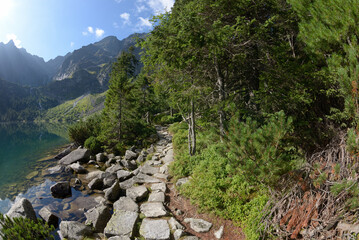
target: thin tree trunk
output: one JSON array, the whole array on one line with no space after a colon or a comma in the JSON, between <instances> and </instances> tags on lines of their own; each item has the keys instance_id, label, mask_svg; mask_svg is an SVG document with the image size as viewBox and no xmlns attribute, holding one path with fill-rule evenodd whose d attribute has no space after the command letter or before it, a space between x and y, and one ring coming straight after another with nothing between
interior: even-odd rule
<instances>
[{"instance_id":1,"label":"thin tree trunk","mask_svg":"<svg viewBox=\"0 0 359 240\"><path fill-rule=\"evenodd\" d=\"M119 134L118 132L119 136L119 140L123 139L122 138L121 136L122 132L122 100L120 100L119 105Z\"/></svg>"},{"instance_id":2,"label":"thin tree trunk","mask_svg":"<svg viewBox=\"0 0 359 240\"><path fill-rule=\"evenodd\" d=\"M173 114L173 109L174 108L170 107L170 116L173 117L174 112Z\"/></svg>"},{"instance_id":3,"label":"thin tree trunk","mask_svg":"<svg viewBox=\"0 0 359 240\"><path fill-rule=\"evenodd\" d=\"M189 155L192 156L192 143L191 139L192 139L191 123L190 116L187 122L188 124L188 147Z\"/></svg>"},{"instance_id":4,"label":"thin tree trunk","mask_svg":"<svg viewBox=\"0 0 359 240\"><path fill-rule=\"evenodd\" d=\"M191 125L191 134L192 148L191 155L194 155L196 152L196 137L195 120L195 107L193 99L191 99L191 115L190 119Z\"/></svg>"}]
</instances>

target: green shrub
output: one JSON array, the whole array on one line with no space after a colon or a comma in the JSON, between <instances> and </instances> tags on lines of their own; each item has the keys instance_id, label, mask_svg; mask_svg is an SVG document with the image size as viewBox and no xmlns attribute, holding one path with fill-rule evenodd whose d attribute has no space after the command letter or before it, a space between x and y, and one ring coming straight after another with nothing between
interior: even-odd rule
<instances>
[{"instance_id":1,"label":"green shrub","mask_svg":"<svg viewBox=\"0 0 359 240\"><path fill-rule=\"evenodd\" d=\"M178 113L177 113L172 116L164 113L159 113L161 114L158 114L154 117L153 122L157 124L162 125L173 124L173 123L182 121L182 116Z\"/></svg>"},{"instance_id":2,"label":"green shrub","mask_svg":"<svg viewBox=\"0 0 359 240\"><path fill-rule=\"evenodd\" d=\"M73 141L79 145L84 145L84 144L86 140L87 139L92 136L97 136L100 132L101 126L100 124L101 120L100 116L95 116L82 121L76 122L76 123L70 126L68 130L69 136L71 141Z\"/></svg>"},{"instance_id":3,"label":"green shrub","mask_svg":"<svg viewBox=\"0 0 359 240\"><path fill-rule=\"evenodd\" d=\"M36 222L32 220L25 218L10 218L1 214L0 215L0 228L2 228L0 231L0 236L4 239L32 240L36 239L37 240L45 240L56 239L50 233L56 229L52 225L51 227L46 223Z\"/></svg>"},{"instance_id":4,"label":"green shrub","mask_svg":"<svg viewBox=\"0 0 359 240\"><path fill-rule=\"evenodd\" d=\"M99 141L96 137L92 136L90 137L85 141L84 146L84 147L88 149L94 154L96 154L102 151L103 151L103 149L101 141Z\"/></svg>"}]
</instances>

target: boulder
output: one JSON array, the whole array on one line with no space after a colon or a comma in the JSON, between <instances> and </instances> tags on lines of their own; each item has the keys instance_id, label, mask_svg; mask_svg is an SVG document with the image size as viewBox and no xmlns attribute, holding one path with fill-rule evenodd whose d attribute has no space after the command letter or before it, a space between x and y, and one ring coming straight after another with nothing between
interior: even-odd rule
<instances>
[{"instance_id":1,"label":"boulder","mask_svg":"<svg viewBox=\"0 0 359 240\"><path fill-rule=\"evenodd\" d=\"M17 217L21 217L30 219L35 221L37 218L36 219L36 214L34 210L32 205L29 200L25 198L22 198L15 202L15 203L10 209L7 213L6 215L11 218Z\"/></svg>"},{"instance_id":2,"label":"boulder","mask_svg":"<svg viewBox=\"0 0 359 240\"><path fill-rule=\"evenodd\" d=\"M123 181L129 179L131 177L132 177L133 174L131 172L124 170L120 170L118 171L117 172L117 178L121 181Z\"/></svg>"},{"instance_id":3,"label":"boulder","mask_svg":"<svg viewBox=\"0 0 359 240\"><path fill-rule=\"evenodd\" d=\"M144 174L153 175L159 172L159 169L148 165L146 164L142 166L140 171Z\"/></svg>"},{"instance_id":4,"label":"boulder","mask_svg":"<svg viewBox=\"0 0 359 240\"><path fill-rule=\"evenodd\" d=\"M185 236L185 232L181 229L176 229L178 230L175 230L173 234L174 240L178 240L182 237Z\"/></svg>"},{"instance_id":5,"label":"boulder","mask_svg":"<svg viewBox=\"0 0 359 240\"><path fill-rule=\"evenodd\" d=\"M188 176L187 178L182 178L177 180L176 185L177 187L181 187L182 185L187 183L189 180Z\"/></svg>"},{"instance_id":6,"label":"boulder","mask_svg":"<svg viewBox=\"0 0 359 240\"><path fill-rule=\"evenodd\" d=\"M142 213L147 217L151 218L156 217L162 217L167 215L167 212L162 202L146 202L140 206L141 213Z\"/></svg>"},{"instance_id":7,"label":"boulder","mask_svg":"<svg viewBox=\"0 0 359 240\"><path fill-rule=\"evenodd\" d=\"M162 182L162 181L154 177L141 173L140 173L134 177L137 183L158 183Z\"/></svg>"},{"instance_id":8,"label":"boulder","mask_svg":"<svg viewBox=\"0 0 359 240\"><path fill-rule=\"evenodd\" d=\"M103 175L105 172L100 170L96 170L96 171L89 172L86 176L86 179L90 181L96 178L101 178L102 180L103 176Z\"/></svg>"},{"instance_id":9,"label":"boulder","mask_svg":"<svg viewBox=\"0 0 359 240\"><path fill-rule=\"evenodd\" d=\"M57 155L56 154L55 159L60 159L64 157L70 153L72 153L70 152L74 149L74 145L72 144L69 146Z\"/></svg>"},{"instance_id":10,"label":"boulder","mask_svg":"<svg viewBox=\"0 0 359 240\"><path fill-rule=\"evenodd\" d=\"M190 227L195 231L199 233L201 233L208 232L212 226L212 223L206 221L202 219L185 218L184 221L186 223L190 223Z\"/></svg>"},{"instance_id":11,"label":"boulder","mask_svg":"<svg viewBox=\"0 0 359 240\"><path fill-rule=\"evenodd\" d=\"M133 187L130 188L126 190L126 196L131 198L132 199L137 202L143 199L148 195L148 191L146 187L142 185L141 186Z\"/></svg>"},{"instance_id":12,"label":"boulder","mask_svg":"<svg viewBox=\"0 0 359 240\"><path fill-rule=\"evenodd\" d=\"M50 175L52 174L56 174L61 173L65 171L65 167L60 165L58 165L47 169L47 171Z\"/></svg>"},{"instance_id":13,"label":"boulder","mask_svg":"<svg viewBox=\"0 0 359 240\"><path fill-rule=\"evenodd\" d=\"M106 161L106 157L104 153L99 153L97 154L96 155L96 162L105 162Z\"/></svg>"},{"instance_id":14,"label":"boulder","mask_svg":"<svg viewBox=\"0 0 359 240\"><path fill-rule=\"evenodd\" d=\"M106 188L110 187L115 183L117 179L117 175L115 173L111 173L107 172L102 176L104 177L103 180L104 188Z\"/></svg>"},{"instance_id":15,"label":"boulder","mask_svg":"<svg viewBox=\"0 0 359 240\"><path fill-rule=\"evenodd\" d=\"M181 239L182 240L199 240L201 239L195 236L188 236Z\"/></svg>"},{"instance_id":16,"label":"boulder","mask_svg":"<svg viewBox=\"0 0 359 240\"><path fill-rule=\"evenodd\" d=\"M138 212L139 210L138 204L131 199L132 198L126 197L121 197L120 199L113 204L114 211L124 210L125 211Z\"/></svg>"},{"instance_id":17,"label":"boulder","mask_svg":"<svg viewBox=\"0 0 359 240\"><path fill-rule=\"evenodd\" d=\"M136 161L132 160L128 160L124 159L120 161L123 166L129 170L133 170L137 168L137 166Z\"/></svg>"},{"instance_id":18,"label":"boulder","mask_svg":"<svg viewBox=\"0 0 359 240\"><path fill-rule=\"evenodd\" d=\"M108 240L131 240L129 237L125 236L115 236L108 238Z\"/></svg>"},{"instance_id":19,"label":"boulder","mask_svg":"<svg viewBox=\"0 0 359 240\"><path fill-rule=\"evenodd\" d=\"M147 240L169 240L170 238L170 230L168 224L166 220L154 220L146 218L145 218L142 223L140 229L140 234Z\"/></svg>"},{"instance_id":20,"label":"boulder","mask_svg":"<svg viewBox=\"0 0 359 240\"><path fill-rule=\"evenodd\" d=\"M56 198L63 198L70 197L72 194L71 190L70 183L65 181L66 182L59 182L51 186L50 189L52 196Z\"/></svg>"},{"instance_id":21,"label":"boulder","mask_svg":"<svg viewBox=\"0 0 359 240\"><path fill-rule=\"evenodd\" d=\"M138 153L135 152L130 150L126 150L125 155L125 159L128 160L133 160L137 158L138 154Z\"/></svg>"},{"instance_id":22,"label":"boulder","mask_svg":"<svg viewBox=\"0 0 359 240\"><path fill-rule=\"evenodd\" d=\"M105 170L107 171L105 172L113 173L117 173L117 171L121 170L124 168L120 165L118 164L114 164L116 165L113 165Z\"/></svg>"},{"instance_id":23,"label":"boulder","mask_svg":"<svg viewBox=\"0 0 359 240\"><path fill-rule=\"evenodd\" d=\"M82 166L81 166L79 162L75 163L74 163L68 166L75 172L81 174L87 173L87 170Z\"/></svg>"},{"instance_id":24,"label":"boulder","mask_svg":"<svg viewBox=\"0 0 359 240\"><path fill-rule=\"evenodd\" d=\"M77 149L71 152L71 153L64 157L60 160L59 159L59 164L64 165L70 165L70 164L78 162L78 161L83 162L87 162L89 159L90 155L90 151L84 148L85 149Z\"/></svg>"},{"instance_id":25,"label":"boulder","mask_svg":"<svg viewBox=\"0 0 359 240\"><path fill-rule=\"evenodd\" d=\"M152 192L149 197L148 200L150 202L160 202L164 203L165 201L165 196L164 192Z\"/></svg>"},{"instance_id":26,"label":"boulder","mask_svg":"<svg viewBox=\"0 0 359 240\"><path fill-rule=\"evenodd\" d=\"M80 240L84 238L84 236L90 236L92 233L92 228L82 223L74 221L62 221L60 224L60 232L62 237L67 239L70 240Z\"/></svg>"},{"instance_id":27,"label":"boulder","mask_svg":"<svg viewBox=\"0 0 359 240\"><path fill-rule=\"evenodd\" d=\"M110 201L113 202L114 202L119 199L121 190L119 185L119 181L118 180L109 188L104 190L105 194L105 198Z\"/></svg>"},{"instance_id":28,"label":"boulder","mask_svg":"<svg viewBox=\"0 0 359 240\"><path fill-rule=\"evenodd\" d=\"M174 217L171 217L168 222L169 222L170 225L172 230L174 231L178 229L184 230L186 228L180 224Z\"/></svg>"},{"instance_id":29,"label":"boulder","mask_svg":"<svg viewBox=\"0 0 359 240\"><path fill-rule=\"evenodd\" d=\"M217 239L221 239L223 235L224 231L224 226L221 226L219 230L217 230L214 234L216 238Z\"/></svg>"},{"instance_id":30,"label":"boulder","mask_svg":"<svg viewBox=\"0 0 359 240\"><path fill-rule=\"evenodd\" d=\"M95 232L103 232L107 224L111 217L111 213L110 208L104 205L99 205L87 211L85 214L87 220L86 220L85 224L88 225L92 226L94 228Z\"/></svg>"},{"instance_id":31,"label":"boulder","mask_svg":"<svg viewBox=\"0 0 359 240\"><path fill-rule=\"evenodd\" d=\"M49 208L45 206L46 207L41 208L39 212L39 216L46 222L50 225L52 225L56 228L57 228L59 220L59 218L54 214L53 214Z\"/></svg>"},{"instance_id":32,"label":"boulder","mask_svg":"<svg viewBox=\"0 0 359 240\"><path fill-rule=\"evenodd\" d=\"M170 175L160 173L156 173L155 175L154 173L154 177L162 179L166 179L164 180L168 181L170 177L168 176Z\"/></svg>"},{"instance_id":33,"label":"boulder","mask_svg":"<svg viewBox=\"0 0 359 240\"><path fill-rule=\"evenodd\" d=\"M119 210L120 211L115 211L104 230L104 234L108 237L117 236L126 236L131 238L132 237L136 222L138 218L138 213L129 211Z\"/></svg>"},{"instance_id":34,"label":"boulder","mask_svg":"<svg viewBox=\"0 0 359 240\"><path fill-rule=\"evenodd\" d=\"M167 189L167 188L166 184L162 182L163 183L160 183L152 184L150 188L151 188L152 191L160 191L165 193Z\"/></svg>"},{"instance_id":35,"label":"boulder","mask_svg":"<svg viewBox=\"0 0 359 240\"><path fill-rule=\"evenodd\" d=\"M103 188L103 180L100 178L96 178L92 180L91 180L89 184L88 185L89 189L94 190L102 190Z\"/></svg>"},{"instance_id":36,"label":"boulder","mask_svg":"<svg viewBox=\"0 0 359 240\"><path fill-rule=\"evenodd\" d=\"M133 185L137 183L135 177L133 177L120 183L120 188L123 189L128 189L132 187L133 187Z\"/></svg>"}]
</instances>

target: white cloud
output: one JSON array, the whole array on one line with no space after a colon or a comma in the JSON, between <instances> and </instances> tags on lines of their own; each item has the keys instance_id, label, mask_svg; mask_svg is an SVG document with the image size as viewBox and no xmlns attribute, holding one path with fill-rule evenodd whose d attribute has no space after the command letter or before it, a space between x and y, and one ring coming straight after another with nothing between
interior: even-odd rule
<instances>
[{"instance_id":1,"label":"white cloud","mask_svg":"<svg viewBox=\"0 0 359 240\"><path fill-rule=\"evenodd\" d=\"M138 27L140 27L140 31L141 30L146 27L149 28L147 27L152 27L152 24L148 18L139 17L138 19L141 21L138 23Z\"/></svg>"},{"instance_id":2,"label":"white cloud","mask_svg":"<svg viewBox=\"0 0 359 240\"><path fill-rule=\"evenodd\" d=\"M96 33L96 37L98 37L98 38L103 36L105 32L103 29L96 28L95 35Z\"/></svg>"},{"instance_id":3,"label":"white cloud","mask_svg":"<svg viewBox=\"0 0 359 240\"><path fill-rule=\"evenodd\" d=\"M117 22L114 22L113 25L114 28L119 28L119 26Z\"/></svg>"},{"instance_id":4,"label":"white cloud","mask_svg":"<svg viewBox=\"0 0 359 240\"><path fill-rule=\"evenodd\" d=\"M74 47L75 43L73 42L71 42L70 45L72 47Z\"/></svg>"},{"instance_id":5,"label":"white cloud","mask_svg":"<svg viewBox=\"0 0 359 240\"><path fill-rule=\"evenodd\" d=\"M137 14L138 13L140 13L147 10L149 9L144 5L136 5Z\"/></svg>"},{"instance_id":6,"label":"white cloud","mask_svg":"<svg viewBox=\"0 0 359 240\"><path fill-rule=\"evenodd\" d=\"M125 21L122 23L126 24L130 24L130 14L126 12L124 13L123 13L119 16Z\"/></svg>"},{"instance_id":7,"label":"white cloud","mask_svg":"<svg viewBox=\"0 0 359 240\"><path fill-rule=\"evenodd\" d=\"M21 42L14 33L9 33L11 34L6 34L6 39L5 43L7 43L11 40L12 40L17 48L22 48L21 43Z\"/></svg>"},{"instance_id":8,"label":"white cloud","mask_svg":"<svg viewBox=\"0 0 359 240\"><path fill-rule=\"evenodd\" d=\"M173 0L149 0L148 3L148 4L155 14L163 13L167 11L170 11L173 6L175 1Z\"/></svg>"},{"instance_id":9,"label":"white cloud","mask_svg":"<svg viewBox=\"0 0 359 240\"><path fill-rule=\"evenodd\" d=\"M93 27L89 26L87 29L89 33L94 33Z\"/></svg>"}]
</instances>

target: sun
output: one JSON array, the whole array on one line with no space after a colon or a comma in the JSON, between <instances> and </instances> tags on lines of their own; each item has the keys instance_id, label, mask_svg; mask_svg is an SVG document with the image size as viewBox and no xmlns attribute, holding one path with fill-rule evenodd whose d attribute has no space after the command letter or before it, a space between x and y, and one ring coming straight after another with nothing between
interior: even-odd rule
<instances>
[{"instance_id":1,"label":"sun","mask_svg":"<svg viewBox=\"0 0 359 240\"><path fill-rule=\"evenodd\" d=\"M9 15L14 5L14 4L13 0L0 0L0 19Z\"/></svg>"}]
</instances>

